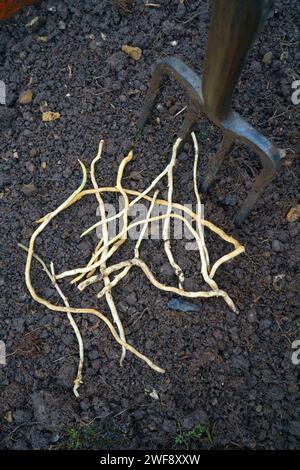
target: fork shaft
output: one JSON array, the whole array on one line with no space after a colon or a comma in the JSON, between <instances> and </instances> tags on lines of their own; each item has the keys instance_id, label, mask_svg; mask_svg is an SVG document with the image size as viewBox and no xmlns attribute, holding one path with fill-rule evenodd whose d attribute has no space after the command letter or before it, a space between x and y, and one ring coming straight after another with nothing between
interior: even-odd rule
<instances>
[{"instance_id":1,"label":"fork shaft","mask_svg":"<svg viewBox=\"0 0 300 470\"><path fill-rule=\"evenodd\" d=\"M260 24L265 18L272 5L273 0L212 0L211 22L209 32L207 46L204 63L203 86L204 105L210 118L218 125L230 113L233 92L239 78L245 59L254 39Z\"/></svg>"}]
</instances>

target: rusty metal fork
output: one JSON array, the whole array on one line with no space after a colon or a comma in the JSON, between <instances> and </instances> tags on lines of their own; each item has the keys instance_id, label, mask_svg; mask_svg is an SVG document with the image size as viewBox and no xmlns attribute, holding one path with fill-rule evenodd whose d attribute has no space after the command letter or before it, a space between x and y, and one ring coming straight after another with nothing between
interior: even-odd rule
<instances>
[{"instance_id":1,"label":"rusty metal fork","mask_svg":"<svg viewBox=\"0 0 300 470\"><path fill-rule=\"evenodd\" d=\"M202 188L203 192L207 191L216 177L218 171L226 157L236 143L242 143L253 149L260 159L262 164L262 170L255 180L254 184L236 217L237 224L241 224L249 214L265 188L273 178L280 165L281 154L278 148L248 123L237 113L231 109L233 93L243 67L245 59L260 26L265 20L273 4L273 0L212 0L211 20L206 52L204 62L203 80L190 68L186 64L176 57L168 57L160 61L154 68L149 89L141 115L138 122L138 127L142 130L150 115L159 90L166 76L173 77L186 90L188 97L188 103L183 124L179 132L179 136L185 139L196 126L202 112L223 131L222 141L215 156L211 158L205 179Z\"/></svg>"}]
</instances>

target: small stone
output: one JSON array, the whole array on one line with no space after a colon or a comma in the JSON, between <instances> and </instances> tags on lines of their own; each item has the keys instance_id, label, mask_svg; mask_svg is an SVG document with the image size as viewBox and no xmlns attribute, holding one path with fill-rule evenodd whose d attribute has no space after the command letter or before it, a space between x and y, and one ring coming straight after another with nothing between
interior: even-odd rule
<instances>
[{"instance_id":1,"label":"small stone","mask_svg":"<svg viewBox=\"0 0 300 470\"><path fill-rule=\"evenodd\" d=\"M284 160L286 157L286 149L279 149L279 151L280 159Z\"/></svg>"},{"instance_id":2,"label":"small stone","mask_svg":"<svg viewBox=\"0 0 300 470\"><path fill-rule=\"evenodd\" d=\"M181 298L173 298L171 299L170 299L167 305L169 309L181 312L200 312L201 310L200 306L194 302L188 301Z\"/></svg>"},{"instance_id":3,"label":"small stone","mask_svg":"<svg viewBox=\"0 0 300 470\"><path fill-rule=\"evenodd\" d=\"M33 95L33 94L32 90L31 90L27 89L29 90L24 90L20 93L19 98L19 103L24 105L27 104L31 103Z\"/></svg>"},{"instance_id":4,"label":"small stone","mask_svg":"<svg viewBox=\"0 0 300 470\"><path fill-rule=\"evenodd\" d=\"M255 310L249 310L247 314L247 318L249 322L250 323L255 323L257 320L257 315Z\"/></svg>"},{"instance_id":5,"label":"small stone","mask_svg":"<svg viewBox=\"0 0 300 470\"><path fill-rule=\"evenodd\" d=\"M12 421L12 413L13 412L9 411L5 414L4 419L4 420L8 422L9 423L13 422Z\"/></svg>"},{"instance_id":6,"label":"small stone","mask_svg":"<svg viewBox=\"0 0 300 470\"><path fill-rule=\"evenodd\" d=\"M262 405L257 405L255 409L257 413L261 413L263 409Z\"/></svg>"},{"instance_id":7,"label":"small stone","mask_svg":"<svg viewBox=\"0 0 300 470\"><path fill-rule=\"evenodd\" d=\"M280 60L283 61L287 60L289 57L289 52L287 51L283 51L280 56Z\"/></svg>"},{"instance_id":8,"label":"small stone","mask_svg":"<svg viewBox=\"0 0 300 470\"><path fill-rule=\"evenodd\" d=\"M128 100L127 99L126 95L122 95L124 94L120 95L120 101L124 103Z\"/></svg>"},{"instance_id":9,"label":"small stone","mask_svg":"<svg viewBox=\"0 0 300 470\"><path fill-rule=\"evenodd\" d=\"M25 25L25 26L28 31L28 32L33 33L38 31L46 22L45 18L43 17L37 16L33 18Z\"/></svg>"},{"instance_id":10,"label":"small stone","mask_svg":"<svg viewBox=\"0 0 300 470\"><path fill-rule=\"evenodd\" d=\"M272 247L273 251L277 252L281 252L282 250L282 245L280 241L278 240L273 240L272 243Z\"/></svg>"},{"instance_id":11,"label":"small stone","mask_svg":"<svg viewBox=\"0 0 300 470\"><path fill-rule=\"evenodd\" d=\"M273 287L275 291L281 291L284 285L284 282L285 274L279 274L275 276L274 275L273 282Z\"/></svg>"},{"instance_id":12,"label":"small stone","mask_svg":"<svg viewBox=\"0 0 300 470\"><path fill-rule=\"evenodd\" d=\"M150 397L156 400L159 400L159 396L156 390L154 388L151 393L149 395Z\"/></svg>"},{"instance_id":13,"label":"small stone","mask_svg":"<svg viewBox=\"0 0 300 470\"><path fill-rule=\"evenodd\" d=\"M66 28L66 23L62 20L60 20L58 26L59 29L61 30L65 30Z\"/></svg>"},{"instance_id":14,"label":"small stone","mask_svg":"<svg viewBox=\"0 0 300 470\"><path fill-rule=\"evenodd\" d=\"M52 434L50 438L50 443L55 444L60 440L60 435L56 433L57 434Z\"/></svg>"},{"instance_id":15,"label":"small stone","mask_svg":"<svg viewBox=\"0 0 300 470\"><path fill-rule=\"evenodd\" d=\"M264 64L269 65L272 63L273 55L274 54L270 51L265 54L264 55L262 61Z\"/></svg>"},{"instance_id":16,"label":"small stone","mask_svg":"<svg viewBox=\"0 0 300 470\"><path fill-rule=\"evenodd\" d=\"M28 183L30 184L23 184L20 188L24 195L28 197L34 196L37 192L37 188L36 187L33 183Z\"/></svg>"},{"instance_id":17,"label":"small stone","mask_svg":"<svg viewBox=\"0 0 300 470\"><path fill-rule=\"evenodd\" d=\"M46 169L47 167L47 162L46 161L42 161L41 163L41 167L42 169Z\"/></svg>"}]
</instances>

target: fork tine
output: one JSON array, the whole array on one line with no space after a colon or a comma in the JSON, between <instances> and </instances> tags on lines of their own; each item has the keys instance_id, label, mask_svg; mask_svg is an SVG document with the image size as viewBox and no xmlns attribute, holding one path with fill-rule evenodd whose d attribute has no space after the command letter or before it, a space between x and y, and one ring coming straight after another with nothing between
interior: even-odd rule
<instances>
[{"instance_id":1,"label":"fork tine","mask_svg":"<svg viewBox=\"0 0 300 470\"><path fill-rule=\"evenodd\" d=\"M225 134L223 137L216 154L209 159L208 168L204 182L202 186L202 191L207 192L210 187L215 179L219 170L224 162L226 155L228 155L233 148L234 144L232 140Z\"/></svg>"}]
</instances>

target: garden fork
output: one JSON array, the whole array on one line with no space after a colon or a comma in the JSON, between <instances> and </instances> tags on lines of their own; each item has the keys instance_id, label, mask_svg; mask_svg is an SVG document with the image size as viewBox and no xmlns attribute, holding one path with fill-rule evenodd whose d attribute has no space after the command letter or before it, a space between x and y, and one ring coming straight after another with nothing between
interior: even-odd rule
<instances>
[{"instance_id":1,"label":"garden fork","mask_svg":"<svg viewBox=\"0 0 300 470\"><path fill-rule=\"evenodd\" d=\"M243 67L245 59L260 26L266 19L271 8L274 0L212 0L211 21L204 63L204 72L202 80L195 72L179 59L175 57L168 57L162 60L155 66L145 104L138 122L138 127L142 129L150 115L156 97L165 77L170 76L180 83L187 93L189 99L183 124L178 136L184 141L195 127L201 113L205 113L223 132L221 144L215 156L210 159L208 170L202 188L203 193L208 190L224 160L236 143L244 143L253 150L261 160L262 168L236 217L237 224L241 224L249 214L265 188L273 178L280 164L281 155L280 150L231 108L233 92Z\"/></svg>"}]
</instances>

